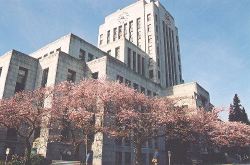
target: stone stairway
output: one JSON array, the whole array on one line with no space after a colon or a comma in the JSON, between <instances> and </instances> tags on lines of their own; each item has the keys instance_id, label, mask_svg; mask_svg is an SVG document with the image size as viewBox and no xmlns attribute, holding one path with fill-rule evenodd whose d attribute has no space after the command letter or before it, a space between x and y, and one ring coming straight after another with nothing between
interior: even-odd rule
<instances>
[{"instance_id":1,"label":"stone stairway","mask_svg":"<svg viewBox=\"0 0 250 165\"><path fill-rule=\"evenodd\" d=\"M80 161L69 161L57 160L53 160L51 165L81 165Z\"/></svg>"}]
</instances>

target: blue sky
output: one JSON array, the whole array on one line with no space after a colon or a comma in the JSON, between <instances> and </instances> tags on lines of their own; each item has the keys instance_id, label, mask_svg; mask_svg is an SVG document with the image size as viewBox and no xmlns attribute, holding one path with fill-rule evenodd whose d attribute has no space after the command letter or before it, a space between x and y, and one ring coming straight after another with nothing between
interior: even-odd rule
<instances>
[{"instance_id":1,"label":"blue sky","mask_svg":"<svg viewBox=\"0 0 250 165\"><path fill-rule=\"evenodd\" d=\"M210 92L211 102L218 107L226 107L230 104L235 93L238 93L242 103L250 117L250 12L250 0L162 0L160 1L175 18L176 24L179 29L183 70L183 76L186 82L195 81L199 82L202 86ZM137 0L35 0L0 0L0 55L14 48L25 53L29 53L34 51L44 45L70 32L80 36L86 40L96 45L97 41L98 26L103 23L105 16L123 7L136 1ZM227 118L225 114L223 118Z\"/></svg>"}]
</instances>

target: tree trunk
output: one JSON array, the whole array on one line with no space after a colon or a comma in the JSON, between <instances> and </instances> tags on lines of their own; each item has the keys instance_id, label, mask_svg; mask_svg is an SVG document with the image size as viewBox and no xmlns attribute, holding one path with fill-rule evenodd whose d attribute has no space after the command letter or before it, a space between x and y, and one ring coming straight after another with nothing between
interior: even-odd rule
<instances>
[{"instance_id":1,"label":"tree trunk","mask_svg":"<svg viewBox=\"0 0 250 165\"><path fill-rule=\"evenodd\" d=\"M137 165L142 165L142 149L141 151L142 147L142 144L135 144L135 160L134 164Z\"/></svg>"},{"instance_id":2,"label":"tree trunk","mask_svg":"<svg viewBox=\"0 0 250 165\"><path fill-rule=\"evenodd\" d=\"M29 141L29 139L26 139L25 142L26 147L25 160L25 165L30 165L31 163L31 151L32 147Z\"/></svg>"}]
</instances>

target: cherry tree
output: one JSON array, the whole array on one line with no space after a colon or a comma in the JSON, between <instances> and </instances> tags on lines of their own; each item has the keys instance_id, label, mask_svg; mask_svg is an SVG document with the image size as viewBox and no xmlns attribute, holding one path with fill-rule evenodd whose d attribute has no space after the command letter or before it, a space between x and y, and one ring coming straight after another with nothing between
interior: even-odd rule
<instances>
[{"instance_id":1,"label":"cherry tree","mask_svg":"<svg viewBox=\"0 0 250 165\"><path fill-rule=\"evenodd\" d=\"M145 95L125 86L125 85L114 82L104 82L102 85L101 91L99 95L103 104L104 108L104 112L105 116L107 116L104 122L104 127L108 135L115 137L130 138L133 145L135 152L135 160L134 164L138 165L142 165L142 155L141 150L143 145L149 140L159 137L163 137L165 134L163 126L170 122L175 122L175 116L179 114L177 114L179 107L174 107L173 102L169 99L165 99L159 100L156 98L152 98L145 96Z\"/></svg>"},{"instance_id":2,"label":"cherry tree","mask_svg":"<svg viewBox=\"0 0 250 165\"><path fill-rule=\"evenodd\" d=\"M58 130L52 137L51 135L51 140L61 141L62 143L73 145L74 151L75 159L79 159L79 155L80 145L85 143L85 146L87 149L89 137L93 136L96 130L95 124L95 117L97 98L96 92L97 82L96 80L83 80L76 84L68 82L64 82L59 84L55 86L53 93L53 97L51 119L51 125L53 130Z\"/></svg>"},{"instance_id":3,"label":"cherry tree","mask_svg":"<svg viewBox=\"0 0 250 165\"><path fill-rule=\"evenodd\" d=\"M49 95L50 90L45 88L40 88L33 91L23 91L15 94L13 97L0 100L0 125L5 127L8 129L15 129L16 133L20 139L20 140L24 142L26 151L25 159L26 165L30 164L30 159L31 153L32 143L34 139L32 135L37 131L39 131L44 118L47 117L50 112L50 109L44 107L44 101Z\"/></svg>"}]
</instances>

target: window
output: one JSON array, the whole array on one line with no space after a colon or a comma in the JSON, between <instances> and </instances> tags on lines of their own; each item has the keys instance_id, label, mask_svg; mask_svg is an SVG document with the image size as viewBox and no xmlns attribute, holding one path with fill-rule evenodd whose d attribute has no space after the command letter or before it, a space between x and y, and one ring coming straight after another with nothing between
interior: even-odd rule
<instances>
[{"instance_id":1,"label":"window","mask_svg":"<svg viewBox=\"0 0 250 165\"><path fill-rule=\"evenodd\" d=\"M158 71L158 79L160 79L160 71Z\"/></svg>"},{"instance_id":2,"label":"window","mask_svg":"<svg viewBox=\"0 0 250 165\"><path fill-rule=\"evenodd\" d=\"M115 164L118 165L122 164L122 152L116 152L115 159Z\"/></svg>"},{"instance_id":3,"label":"window","mask_svg":"<svg viewBox=\"0 0 250 165\"><path fill-rule=\"evenodd\" d=\"M99 44L102 45L103 43L103 33L102 35L101 33L100 38Z\"/></svg>"},{"instance_id":4,"label":"window","mask_svg":"<svg viewBox=\"0 0 250 165\"><path fill-rule=\"evenodd\" d=\"M15 89L15 93L18 92L19 92L25 89L26 81L28 73L28 70L26 68L20 67L19 68L19 69L17 77Z\"/></svg>"},{"instance_id":5,"label":"window","mask_svg":"<svg viewBox=\"0 0 250 165\"><path fill-rule=\"evenodd\" d=\"M148 35L148 43L152 43L152 36L150 35Z\"/></svg>"},{"instance_id":6,"label":"window","mask_svg":"<svg viewBox=\"0 0 250 165\"><path fill-rule=\"evenodd\" d=\"M133 84L133 88L136 90L138 90L138 84L134 83Z\"/></svg>"},{"instance_id":7,"label":"window","mask_svg":"<svg viewBox=\"0 0 250 165\"><path fill-rule=\"evenodd\" d=\"M149 45L148 50L148 54L152 54L152 49L153 51L152 46L153 45Z\"/></svg>"},{"instance_id":8,"label":"window","mask_svg":"<svg viewBox=\"0 0 250 165\"><path fill-rule=\"evenodd\" d=\"M155 15L155 19L156 23L158 21L158 17L156 13Z\"/></svg>"},{"instance_id":9,"label":"window","mask_svg":"<svg viewBox=\"0 0 250 165\"><path fill-rule=\"evenodd\" d=\"M152 26L150 23L147 27L147 31L150 32L151 32Z\"/></svg>"},{"instance_id":10,"label":"window","mask_svg":"<svg viewBox=\"0 0 250 165\"><path fill-rule=\"evenodd\" d=\"M69 139L70 133L70 131L69 122L64 119L63 118L62 124L62 128L61 132L62 140L66 140Z\"/></svg>"},{"instance_id":11,"label":"window","mask_svg":"<svg viewBox=\"0 0 250 165\"><path fill-rule=\"evenodd\" d=\"M58 52L61 52L61 47L55 50Z\"/></svg>"},{"instance_id":12,"label":"window","mask_svg":"<svg viewBox=\"0 0 250 165\"><path fill-rule=\"evenodd\" d=\"M111 30L107 31L107 43L111 42L110 41L110 31Z\"/></svg>"},{"instance_id":13,"label":"window","mask_svg":"<svg viewBox=\"0 0 250 165\"><path fill-rule=\"evenodd\" d=\"M142 75L145 76L145 59L146 58L142 57Z\"/></svg>"},{"instance_id":14,"label":"window","mask_svg":"<svg viewBox=\"0 0 250 165\"><path fill-rule=\"evenodd\" d=\"M125 80L125 84L130 87L131 85L131 81L126 79Z\"/></svg>"},{"instance_id":15,"label":"window","mask_svg":"<svg viewBox=\"0 0 250 165\"><path fill-rule=\"evenodd\" d=\"M15 128L8 128L7 131L6 139L9 140L17 140L17 132Z\"/></svg>"},{"instance_id":16,"label":"window","mask_svg":"<svg viewBox=\"0 0 250 165\"><path fill-rule=\"evenodd\" d=\"M127 63L129 68L131 68L131 50L132 49L128 48L127 59Z\"/></svg>"},{"instance_id":17,"label":"window","mask_svg":"<svg viewBox=\"0 0 250 165\"><path fill-rule=\"evenodd\" d=\"M117 28L114 28L113 31L113 41L115 41L117 37Z\"/></svg>"},{"instance_id":18,"label":"window","mask_svg":"<svg viewBox=\"0 0 250 165\"><path fill-rule=\"evenodd\" d=\"M149 78L152 79L153 79L154 76L153 71L154 70L149 70Z\"/></svg>"},{"instance_id":19,"label":"window","mask_svg":"<svg viewBox=\"0 0 250 165\"><path fill-rule=\"evenodd\" d=\"M1 78L2 71L2 67L0 67L0 76Z\"/></svg>"},{"instance_id":20,"label":"window","mask_svg":"<svg viewBox=\"0 0 250 165\"><path fill-rule=\"evenodd\" d=\"M129 24L129 32L133 32L133 21L130 21Z\"/></svg>"},{"instance_id":21,"label":"window","mask_svg":"<svg viewBox=\"0 0 250 165\"><path fill-rule=\"evenodd\" d=\"M130 137L125 137L124 140L124 146L131 146L131 141Z\"/></svg>"},{"instance_id":22,"label":"window","mask_svg":"<svg viewBox=\"0 0 250 165\"><path fill-rule=\"evenodd\" d=\"M126 39L127 36L127 23L125 23L124 26L124 35Z\"/></svg>"},{"instance_id":23,"label":"window","mask_svg":"<svg viewBox=\"0 0 250 165\"><path fill-rule=\"evenodd\" d=\"M119 40L122 36L122 26L119 26L118 29L118 38Z\"/></svg>"},{"instance_id":24,"label":"window","mask_svg":"<svg viewBox=\"0 0 250 165\"><path fill-rule=\"evenodd\" d=\"M152 95L152 92L149 90L147 90L147 95L150 96Z\"/></svg>"},{"instance_id":25,"label":"window","mask_svg":"<svg viewBox=\"0 0 250 165\"><path fill-rule=\"evenodd\" d=\"M136 53L137 52L133 51L133 70L136 71Z\"/></svg>"},{"instance_id":26,"label":"window","mask_svg":"<svg viewBox=\"0 0 250 165\"><path fill-rule=\"evenodd\" d=\"M121 137L117 137L115 140L115 144L118 146L121 146L122 144L122 138Z\"/></svg>"},{"instance_id":27,"label":"window","mask_svg":"<svg viewBox=\"0 0 250 165\"><path fill-rule=\"evenodd\" d=\"M143 87L141 87L141 93L144 93L145 95L145 88Z\"/></svg>"},{"instance_id":28,"label":"window","mask_svg":"<svg viewBox=\"0 0 250 165\"><path fill-rule=\"evenodd\" d=\"M141 27L141 18L137 18L137 29L140 29Z\"/></svg>"},{"instance_id":29,"label":"window","mask_svg":"<svg viewBox=\"0 0 250 165\"><path fill-rule=\"evenodd\" d=\"M68 69L67 80L68 81L75 82L76 76L76 72L72 70Z\"/></svg>"},{"instance_id":30,"label":"window","mask_svg":"<svg viewBox=\"0 0 250 165\"><path fill-rule=\"evenodd\" d=\"M117 75L117 80L119 83L123 83L123 77L119 75Z\"/></svg>"},{"instance_id":31,"label":"window","mask_svg":"<svg viewBox=\"0 0 250 165\"><path fill-rule=\"evenodd\" d=\"M139 54L137 54L137 70L140 75L141 73L141 55Z\"/></svg>"},{"instance_id":32,"label":"window","mask_svg":"<svg viewBox=\"0 0 250 165\"><path fill-rule=\"evenodd\" d=\"M92 78L94 79L98 79L98 72L94 72L96 73L92 73Z\"/></svg>"},{"instance_id":33,"label":"window","mask_svg":"<svg viewBox=\"0 0 250 165\"><path fill-rule=\"evenodd\" d=\"M47 54L46 54L42 57L47 57L49 55Z\"/></svg>"},{"instance_id":34,"label":"window","mask_svg":"<svg viewBox=\"0 0 250 165\"><path fill-rule=\"evenodd\" d=\"M55 51L51 51L50 54L53 54L54 52Z\"/></svg>"},{"instance_id":35,"label":"window","mask_svg":"<svg viewBox=\"0 0 250 165\"><path fill-rule=\"evenodd\" d=\"M161 59L157 58L157 64L159 68L160 66L160 60Z\"/></svg>"},{"instance_id":36,"label":"window","mask_svg":"<svg viewBox=\"0 0 250 165\"><path fill-rule=\"evenodd\" d=\"M80 59L85 62L85 60L86 52L84 50L80 49L79 56Z\"/></svg>"},{"instance_id":37,"label":"window","mask_svg":"<svg viewBox=\"0 0 250 165\"><path fill-rule=\"evenodd\" d=\"M115 50L115 58L119 59L120 51L120 47L116 47Z\"/></svg>"},{"instance_id":38,"label":"window","mask_svg":"<svg viewBox=\"0 0 250 165\"><path fill-rule=\"evenodd\" d=\"M125 152L125 165L131 165L131 153L129 152Z\"/></svg>"},{"instance_id":39,"label":"window","mask_svg":"<svg viewBox=\"0 0 250 165\"><path fill-rule=\"evenodd\" d=\"M111 54L111 50L108 50L107 52L110 56Z\"/></svg>"},{"instance_id":40,"label":"window","mask_svg":"<svg viewBox=\"0 0 250 165\"><path fill-rule=\"evenodd\" d=\"M147 21L151 21L151 14L147 14Z\"/></svg>"},{"instance_id":41,"label":"window","mask_svg":"<svg viewBox=\"0 0 250 165\"><path fill-rule=\"evenodd\" d=\"M35 127L34 134L34 139L36 139L40 137L41 127L37 127L36 129Z\"/></svg>"},{"instance_id":42,"label":"window","mask_svg":"<svg viewBox=\"0 0 250 165\"><path fill-rule=\"evenodd\" d=\"M48 77L49 68L47 68L43 70L42 77L41 87L45 87L47 85L47 81Z\"/></svg>"},{"instance_id":43,"label":"window","mask_svg":"<svg viewBox=\"0 0 250 165\"><path fill-rule=\"evenodd\" d=\"M94 59L94 55L93 55L90 53L88 53L88 61L92 61Z\"/></svg>"},{"instance_id":44,"label":"window","mask_svg":"<svg viewBox=\"0 0 250 165\"><path fill-rule=\"evenodd\" d=\"M133 21L130 21L129 24L129 41L133 42Z\"/></svg>"}]
</instances>

